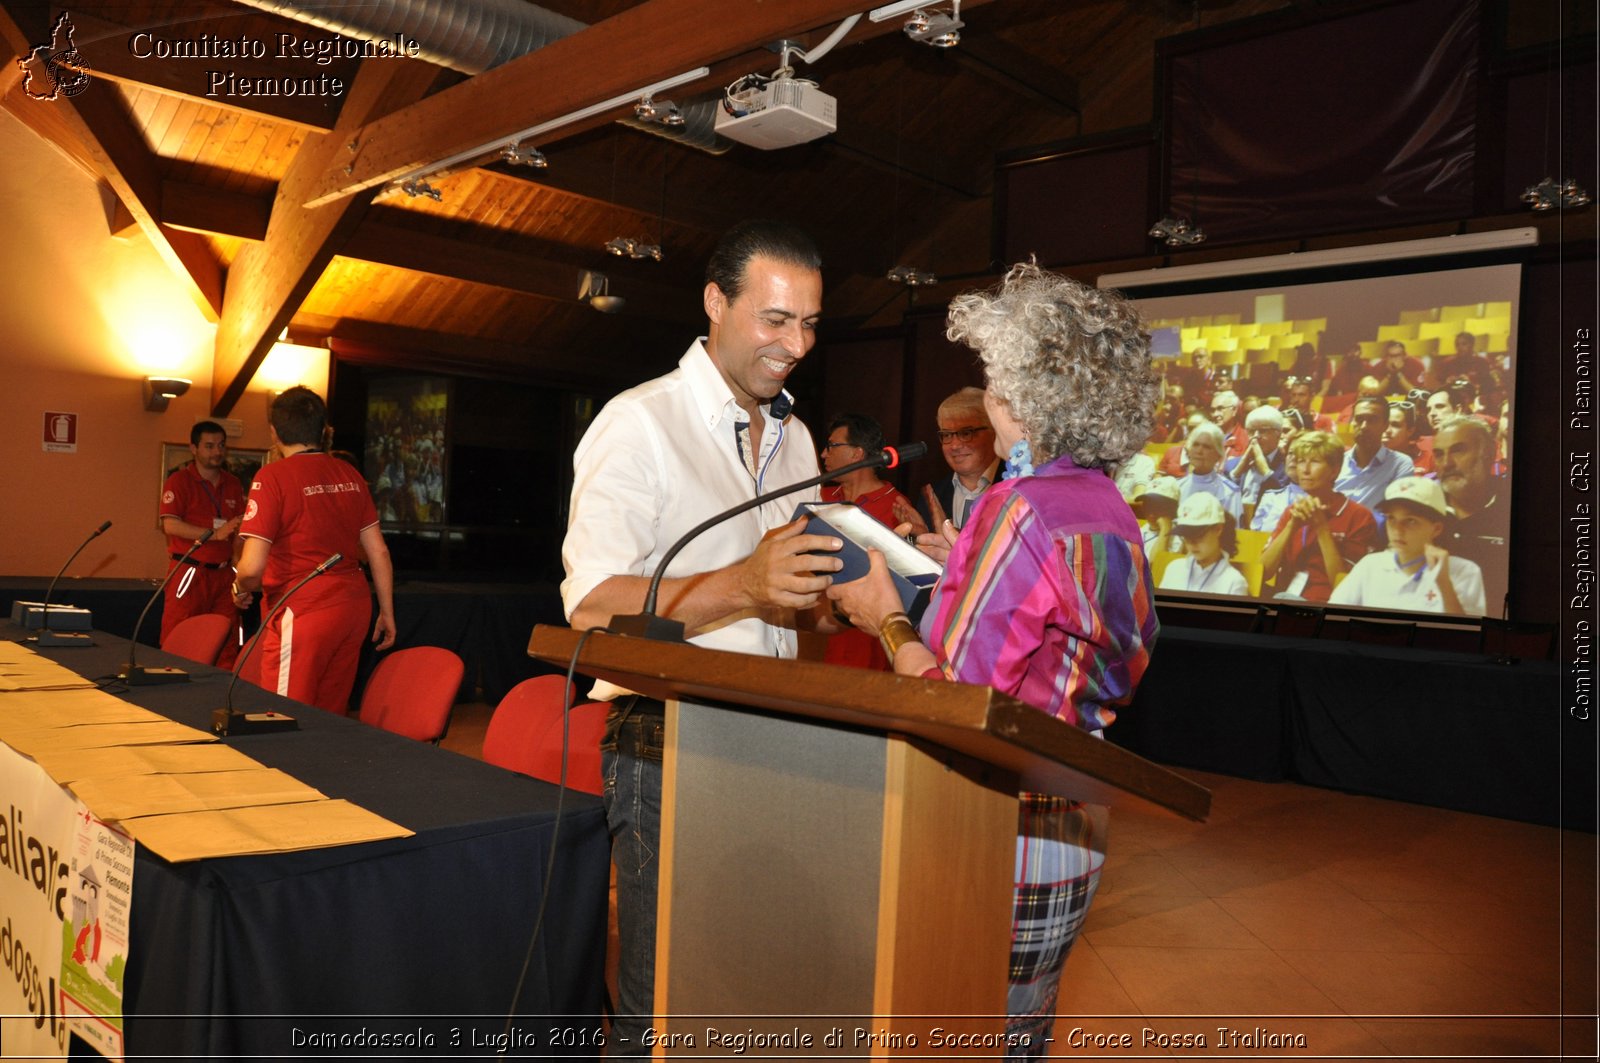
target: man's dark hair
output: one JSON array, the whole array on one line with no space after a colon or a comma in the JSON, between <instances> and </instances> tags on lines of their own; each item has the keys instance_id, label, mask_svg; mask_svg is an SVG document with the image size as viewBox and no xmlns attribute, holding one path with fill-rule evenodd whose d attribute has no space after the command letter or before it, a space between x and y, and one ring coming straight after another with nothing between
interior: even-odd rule
<instances>
[{"instance_id":1,"label":"man's dark hair","mask_svg":"<svg viewBox=\"0 0 1600 1063\"><path fill-rule=\"evenodd\" d=\"M748 261L759 255L805 269L821 270L821 255L811 237L796 226L782 221L759 219L738 223L722 236L708 261L705 278L708 283L715 283L729 301L736 299L746 285Z\"/></svg>"},{"instance_id":2,"label":"man's dark hair","mask_svg":"<svg viewBox=\"0 0 1600 1063\"><path fill-rule=\"evenodd\" d=\"M1382 396L1365 396L1356 399L1351 405L1352 414L1356 407L1363 405L1375 406L1387 419L1387 413L1390 407L1388 400Z\"/></svg>"},{"instance_id":3,"label":"man's dark hair","mask_svg":"<svg viewBox=\"0 0 1600 1063\"><path fill-rule=\"evenodd\" d=\"M856 413L841 413L834 416L828 426L828 436L841 427L845 427L847 434L847 441L852 445L864 449L866 458L874 458L880 455L885 444L885 438L880 424L869 416Z\"/></svg>"},{"instance_id":4,"label":"man's dark hair","mask_svg":"<svg viewBox=\"0 0 1600 1063\"><path fill-rule=\"evenodd\" d=\"M209 419L195 423L190 432L190 444L197 447L200 443L202 436L208 434L221 434L226 442L226 429L220 424Z\"/></svg>"},{"instance_id":5,"label":"man's dark hair","mask_svg":"<svg viewBox=\"0 0 1600 1063\"><path fill-rule=\"evenodd\" d=\"M269 420L281 443L285 445L307 445L320 448L327 417L326 407L322 398L308 388L297 386L285 391L273 400Z\"/></svg>"}]
</instances>

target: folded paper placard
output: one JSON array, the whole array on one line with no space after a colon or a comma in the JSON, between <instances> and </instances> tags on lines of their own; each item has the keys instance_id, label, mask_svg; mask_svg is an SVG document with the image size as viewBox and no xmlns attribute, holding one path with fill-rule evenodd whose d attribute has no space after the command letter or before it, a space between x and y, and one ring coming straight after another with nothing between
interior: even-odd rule
<instances>
[{"instance_id":1,"label":"folded paper placard","mask_svg":"<svg viewBox=\"0 0 1600 1063\"><path fill-rule=\"evenodd\" d=\"M834 583L846 583L864 577L869 570L868 547L882 551L907 615L916 623L926 605L932 588L942 574L943 567L852 503L803 503L796 508L795 518L809 518L805 533L839 537L845 545L836 555L844 564L833 576Z\"/></svg>"}]
</instances>

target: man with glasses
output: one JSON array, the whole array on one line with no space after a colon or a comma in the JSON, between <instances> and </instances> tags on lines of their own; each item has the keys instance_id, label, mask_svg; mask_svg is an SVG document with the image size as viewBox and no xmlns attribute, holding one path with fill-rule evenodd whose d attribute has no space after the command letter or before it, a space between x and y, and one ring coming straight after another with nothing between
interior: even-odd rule
<instances>
[{"instance_id":1,"label":"man with glasses","mask_svg":"<svg viewBox=\"0 0 1600 1063\"><path fill-rule=\"evenodd\" d=\"M1218 392L1213 398L1210 409L1212 422L1224 433L1224 458L1237 459L1243 456L1250 443L1250 436L1239 420L1240 399L1236 393L1230 390Z\"/></svg>"},{"instance_id":2,"label":"man with glasses","mask_svg":"<svg viewBox=\"0 0 1600 1063\"><path fill-rule=\"evenodd\" d=\"M922 534L929 530L908 498L878 476L875 468L863 468L844 474L822 489L823 502L847 502L857 506L880 523L892 528L902 524L911 524L911 534ZM863 414L841 413L830 421L828 439L820 451L823 470L830 472L882 454L885 443L882 428L876 420ZM891 669L879 639L852 627L829 636L823 659L829 663L887 671Z\"/></svg>"},{"instance_id":3,"label":"man with glasses","mask_svg":"<svg viewBox=\"0 0 1600 1063\"><path fill-rule=\"evenodd\" d=\"M998 477L999 459L995 449L995 435L983 403L984 390L976 387L966 387L946 398L937 411L938 437L945 460L953 474L925 485L918 511L927 527L937 532L947 518L959 530L979 497Z\"/></svg>"}]
</instances>

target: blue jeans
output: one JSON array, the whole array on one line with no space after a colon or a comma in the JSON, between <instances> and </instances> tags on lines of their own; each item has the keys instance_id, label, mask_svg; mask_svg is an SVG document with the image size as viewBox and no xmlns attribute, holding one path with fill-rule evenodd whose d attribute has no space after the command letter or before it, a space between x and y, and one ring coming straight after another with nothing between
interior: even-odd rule
<instances>
[{"instance_id":1,"label":"blue jeans","mask_svg":"<svg viewBox=\"0 0 1600 1063\"><path fill-rule=\"evenodd\" d=\"M649 1056L652 1050L641 1042L643 1033L653 1022L654 967L656 939L664 721L660 702L624 695L610 709L601 748L605 807L616 869L617 913L619 944L618 994L607 1056Z\"/></svg>"}]
</instances>

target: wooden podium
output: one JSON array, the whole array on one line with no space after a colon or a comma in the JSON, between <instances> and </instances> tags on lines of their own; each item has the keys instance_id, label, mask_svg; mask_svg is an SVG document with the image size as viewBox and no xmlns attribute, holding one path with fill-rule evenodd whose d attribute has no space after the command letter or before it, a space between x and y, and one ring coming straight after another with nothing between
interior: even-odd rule
<instances>
[{"instance_id":1,"label":"wooden podium","mask_svg":"<svg viewBox=\"0 0 1600 1063\"><path fill-rule=\"evenodd\" d=\"M665 1055L797 1055L1001 1054L1019 788L1115 806L1138 800L1199 821L1209 813L1210 792L1165 769L987 688L595 633L584 645L576 670L667 702L655 1003ZM580 636L570 629L539 626L528 653L549 664L567 666Z\"/></svg>"}]
</instances>

